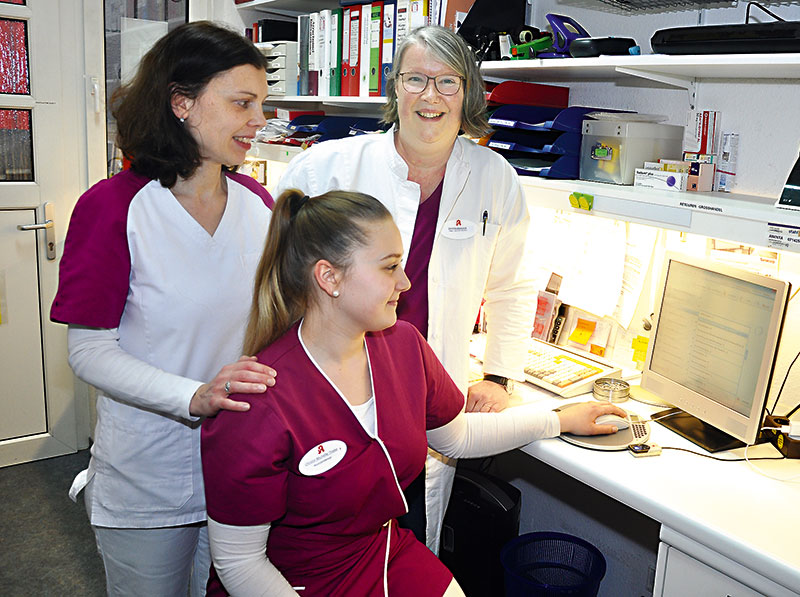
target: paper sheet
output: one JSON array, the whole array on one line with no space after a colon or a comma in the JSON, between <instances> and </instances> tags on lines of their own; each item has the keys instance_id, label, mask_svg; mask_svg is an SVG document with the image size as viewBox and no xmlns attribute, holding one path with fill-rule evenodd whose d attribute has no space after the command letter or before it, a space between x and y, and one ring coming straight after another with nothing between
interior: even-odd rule
<instances>
[{"instance_id":1,"label":"paper sheet","mask_svg":"<svg viewBox=\"0 0 800 597\"><path fill-rule=\"evenodd\" d=\"M612 316L623 328L629 328L640 298L649 265L653 258L658 232L657 228L635 224L628 224L625 254L625 260L621 285L617 303Z\"/></svg>"},{"instance_id":2,"label":"paper sheet","mask_svg":"<svg viewBox=\"0 0 800 597\"><path fill-rule=\"evenodd\" d=\"M566 213L546 208L532 208L532 224L529 239L529 253L535 279L539 288L544 289L551 273L555 272L564 277L558 296L564 302L584 309L600 316L614 314L622 286L627 243L625 223L589 215Z\"/></svg>"}]
</instances>

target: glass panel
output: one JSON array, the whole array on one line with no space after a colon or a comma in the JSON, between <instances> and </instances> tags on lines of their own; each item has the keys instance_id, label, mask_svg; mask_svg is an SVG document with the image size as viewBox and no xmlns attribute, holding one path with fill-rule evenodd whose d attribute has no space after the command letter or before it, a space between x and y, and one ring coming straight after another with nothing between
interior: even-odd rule
<instances>
[{"instance_id":1,"label":"glass panel","mask_svg":"<svg viewBox=\"0 0 800 597\"><path fill-rule=\"evenodd\" d=\"M0 182L23 181L33 181L33 151L31 129L31 111L16 109L0 109Z\"/></svg>"},{"instance_id":2,"label":"glass panel","mask_svg":"<svg viewBox=\"0 0 800 597\"><path fill-rule=\"evenodd\" d=\"M29 94L29 71L27 41L26 22L20 20L0 19L0 93L17 94Z\"/></svg>"},{"instance_id":3,"label":"glass panel","mask_svg":"<svg viewBox=\"0 0 800 597\"><path fill-rule=\"evenodd\" d=\"M140 58L152 45L155 41L174 28L188 21L188 0L104 0L105 24L106 97L110 99L123 80L128 80L135 72ZM109 108L107 112L108 170L109 176L120 170L122 165L122 156L115 143L116 123Z\"/></svg>"}]
</instances>

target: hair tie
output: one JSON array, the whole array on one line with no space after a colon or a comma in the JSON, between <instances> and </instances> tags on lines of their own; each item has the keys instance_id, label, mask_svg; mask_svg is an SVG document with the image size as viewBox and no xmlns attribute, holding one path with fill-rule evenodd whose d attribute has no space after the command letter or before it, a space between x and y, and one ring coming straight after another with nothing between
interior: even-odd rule
<instances>
[{"instance_id":1,"label":"hair tie","mask_svg":"<svg viewBox=\"0 0 800 597\"><path fill-rule=\"evenodd\" d=\"M304 195L302 198L296 201L291 205L290 212L290 218L292 221L303 206L304 206L309 199L309 195Z\"/></svg>"}]
</instances>

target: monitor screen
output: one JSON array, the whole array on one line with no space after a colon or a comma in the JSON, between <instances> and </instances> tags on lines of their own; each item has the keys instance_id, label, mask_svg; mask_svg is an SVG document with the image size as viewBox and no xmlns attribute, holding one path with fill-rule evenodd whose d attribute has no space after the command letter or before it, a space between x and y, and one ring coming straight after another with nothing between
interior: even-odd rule
<instances>
[{"instance_id":1,"label":"monitor screen","mask_svg":"<svg viewBox=\"0 0 800 597\"><path fill-rule=\"evenodd\" d=\"M642 379L642 386L682 411L658 421L712 452L755 442L761 425L790 288L789 283L714 262L669 254L663 269L659 303Z\"/></svg>"}]
</instances>

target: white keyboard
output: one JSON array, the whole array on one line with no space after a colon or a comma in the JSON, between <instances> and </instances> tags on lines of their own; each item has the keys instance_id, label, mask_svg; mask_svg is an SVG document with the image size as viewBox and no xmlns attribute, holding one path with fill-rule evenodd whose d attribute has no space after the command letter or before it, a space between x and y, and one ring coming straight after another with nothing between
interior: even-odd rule
<instances>
[{"instance_id":1,"label":"white keyboard","mask_svg":"<svg viewBox=\"0 0 800 597\"><path fill-rule=\"evenodd\" d=\"M557 346L532 338L525 370L526 381L566 398L592 392L594 380L605 377L613 377L621 375L621 368L614 366L588 355Z\"/></svg>"}]
</instances>

